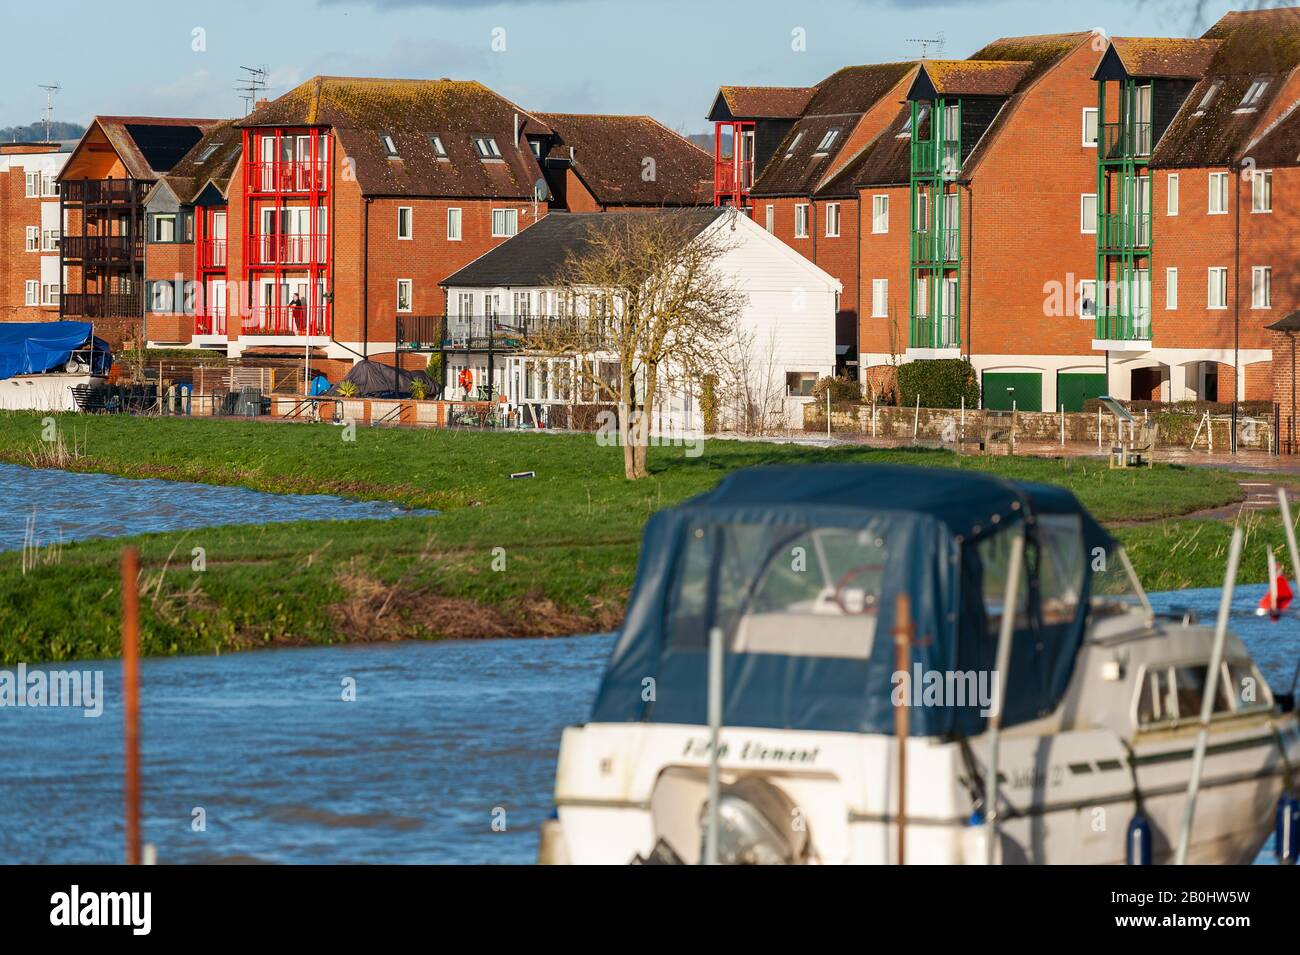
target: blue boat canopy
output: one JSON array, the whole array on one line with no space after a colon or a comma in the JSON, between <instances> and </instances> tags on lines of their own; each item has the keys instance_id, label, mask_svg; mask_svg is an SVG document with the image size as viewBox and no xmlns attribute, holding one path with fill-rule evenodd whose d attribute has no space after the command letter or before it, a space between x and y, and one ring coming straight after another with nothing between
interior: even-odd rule
<instances>
[{"instance_id":1,"label":"blue boat canopy","mask_svg":"<svg viewBox=\"0 0 1300 955\"><path fill-rule=\"evenodd\" d=\"M706 724L707 633L719 626L725 637L724 716L725 725L893 734L896 695L908 694L911 735L948 737L980 734L986 725L990 704L980 687L991 687L1012 538L1023 531L1026 540L1002 724L1014 725L1052 713L1068 686L1088 617L1095 576L1110 565L1116 543L1067 489L1010 481L964 470L867 465L757 467L731 474L712 491L652 517L646 527L636 585L590 719L594 721ZM915 635L907 681L898 680L894 640L896 597L908 594ZM931 703L935 675L948 694Z\"/></svg>"},{"instance_id":2,"label":"blue boat canopy","mask_svg":"<svg viewBox=\"0 0 1300 955\"><path fill-rule=\"evenodd\" d=\"M17 375L34 374L63 369L74 354L89 362L92 375L106 375L112 362L109 346L104 340L92 337L93 327L90 323L70 321L42 322L0 323L0 379L6 379Z\"/></svg>"}]
</instances>

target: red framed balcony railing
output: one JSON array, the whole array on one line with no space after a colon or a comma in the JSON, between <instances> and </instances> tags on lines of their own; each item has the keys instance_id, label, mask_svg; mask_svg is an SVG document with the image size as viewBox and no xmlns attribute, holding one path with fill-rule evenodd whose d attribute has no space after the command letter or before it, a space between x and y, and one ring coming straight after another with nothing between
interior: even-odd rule
<instances>
[{"instance_id":1,"label":"red framed balcony railing","mask_svg":"<svg viewBox=\"0 0 1300 955\"><path fill-rule=\"evenodd\" d=\"M276 234L272 235L253 234L250 238L250 264L255 266L276 265L304 265L315 264L324 265L328 263L328 235L318 235Z\"/></svg>"},{"instance_id":2,"label":"red framed balcony railing","mask_svg":"<svg viewBox=\"0 0 1300 955\"><path fill-rule=\"evenodd\" d=\"M204 269L225 268L227 264L227 239L206 239L199 242L199 267Z\"/></svg>"},{"instance_id":3,"label":"red framed balcony railing","mask_svg":"<svg viewBox=\"0 0 1300 955\"><path fill-rule=\"evenodd\" d=\"M304 305L298 306L286 305L255 305L250 313L242 318L241 336L325 336L330 334L331 324L331 308L330 304Z\"/></svg>"},{"instance_id":4,"label":"red framed balcony railing","mask_svg":"<svg viewBox=\"0 0 1300 955\"><path fill-rule=\"evenodd\" d=\"M261 194L271 193L292 194L328 191L328 165L326 160L313 160L288 160L264 161L251 163L249 181L254 192Z\"/></svg>"},{"instance_id":5,"label":"red framed balcony railing","mask_svg":"<svg viewBox=\"0 0 1300 955\"><path fill-rule=\"evenodd\" d=\"M195 335L227 335L227 314L224 308L210 310L207 314L199 314L195 316Z\"/></svg>"}]
</instances>

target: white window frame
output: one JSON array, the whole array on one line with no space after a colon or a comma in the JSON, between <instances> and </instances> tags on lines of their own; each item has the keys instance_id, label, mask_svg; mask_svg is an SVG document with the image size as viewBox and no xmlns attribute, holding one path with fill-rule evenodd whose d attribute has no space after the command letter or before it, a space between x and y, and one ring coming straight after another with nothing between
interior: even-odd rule
<instances>
[{"instance_id":1,"label":"white window frame","mask_svg":"<svg viewBox=\"0 0 1300 955\"><path fill-rule=\"evenodd\" d=\"M1096 234L1098 210L1096 193L1082 193L1080 197L1080 234ZM1092 215L1088 216L1088 205L1090 199L1092 203Z\"/></svg>"},{"instance_id":2,"label":"white window frame","mask_svg":"<svg viewBox=\"0 0 1300 955\"><path fill-rule=\"evenodd\" d=\"M1099 135L1100 125L1097 118L1099 114L1097 107L1082 107L1081 128L1082 147L1087 148L1097 148ZM1089 125L1090 117L1093 125L1092 138L1089 140Z\"/></svg>"},{"instance_id":3,"label":"white window frame","mask_svg":"<svg viewBox=\"0 0 1300 955\"><path fill-rule=\"evenodd\" d=\"M476 152L482 161L502 161L502 155L494 137L486 135L476 135L472 137Z\"/></svg>"},{"instance_id":4,"label":"white window frame","mask_svg":"<svg viewBox=\"0 0 1300 955\"><path fill-rule=\"evenodd\" d=\"M35 306L39 303L40 293L40 284L39 280L26 280L24 285L25 289L25 306Z\"/></svg>"},{"instance_id":5,"label":"white window frame","mask_svg":"<svg viewBox=\"0 0 1300 955\"><path fill-rule=\"evenodd\" d=\"M1271 266L1253 266L1252 270L1251 285L1251 295L1252 299L1251 308L1257 310L1267 310L1272 308L1271 291Z\"/></svg>"},{"instance_id":6,"label":"white window frame","mask_svg":"<svg viewBox=\"0 0 1300 955\"><path fill-rule=\"evenodd\" d=\"M1207 187L1208 194L1207 215L1228 215L1229 194L1228 183L1228 172L1212 172L1208 174ZM1222 193L1222 208L1215 209L1215 199Z\"/></svg>"},{"instance_id":7,"label":"white window frame","mask_svg":"<svg viewBox=\"0 0 1300 955\"><path fill-rule=\"evenodd\" d=\"M439 135L435 134L431 134L428 138L436 159L441 160L448 160L448 156L445 147Z\"/></svg>"},{"instance_id":8,"label":"white window frame","mask_svg":"<svg viewBox=\"0 0 1300 955\"><path fill-rule=\"evenodd\" d=\"M39 170L25 171L25 198L36 198L40 196L41 186L41 174Z\"/></svg>"},{"instance_id":9,"label":"white window frame","mask_svg":"<svg viewBox=\"0 0 1300 955\"><path fill-rule=\"evenodd\" d=\"M447 241L462 241L463 233L463 220L462 209L459 207L449 207L447 210Z\"/></svg>"},{"instance_id":10,"label":"white window frame","mask_svg":"<svg viewBox=\"0 0 1300 955\"><path fill-rule=\"evenodd\" d=\"M1208 267L1207 272L1207 310L1226 310L1228 306L1227 297L1227 267ZM1219 293L1220 302L1215 305L1216 293Z\"/></svg>"},{"instance_id":11,"label":"white window frame","mask_svg":"<svg viewBox=\"0 0 1300 955\"><path fill-rule=\"evenodd\" d=\"M1098 306L1097 295L1097 279L1082 279L1077 282L1076 291L1076 315L1081 319L1090 321L1095 320ZM1091 302L1091 312L1087 311L1084 307L1085 298Z\"/></svg>"},{"instance_id":12,"label":"white window frame","mask_svg":"<svg viewBox=\"0 0 1300 955\"><path fill-rule=\"evenodd\" d=\"M46 172L41 174L41 196L47 198L59 197L59 185L55 174Z\"/></svg>"},{"instance_id":13,"label":"white window frame","mask_svg":"<svg viewBox=\"0 0 1300 955\"><path fill-rule=\"evenodd\" d=\"M41 235L41 250L44 252L58 252L61 239L61 230L55 229L43 229Z\"/></svg>"},{"instance_id":14,"label":"white window frame","mask_svg":"<svg viewBox=\"0 0 1300 955\"><path fill-rule=\"evenodd\" d=\"M413 284L412 279L406 278L396 280L396 311L400 313L411 313L413 308ZM404 286L406 294L406 306L402 307L403 290Z\"/></svg>"},{"instance_id":15,"label":"white window frame","mask_svg":"<svg viewBox=\"0 0 1300 955\"><path fill-rule=\"evenodd\" d=\"M390 133L380 133L381 146L384 150L387 159L396 159L400 157L395 141Z\"/></svg>"},{"instance_id":16,"label":"white window frame","mask_svg":"<svg viewBox=\"0 0 1300 955\"><path fill-rule=\"evenodd\" d=\"M767 204L765 207L765 227L767 232L774 234L775 228L775 208L773 204Z\"/></svg>"},{"instance_id":17,"label":"white window frame","mask_svg":"<svg viewBox=\"0 0 1300 955\"><path fill-rule=\"evenodd\" d=\"M1253 214L1271 214L1273 210L1272 206L1273 182L1273 170L1257 170L1253 171L1251 187L1251 210ZM1264 201L1264 206L1260 205L1261 196ZM1263 190L1259 187L1263 182Z\"/></svg>"},{"instance_id":18,"label":"white window frame","mask_svg":"<svg viewBox=\"0 0 1300 955\"><path fill-rule=\"evenodd\" d=\"M888 318L888 278L877 278L872 280L872 307L871 318Z\"/></svg>"},{"instance_id":19,"label":"white window frame","mask_svg":"<svg viewBox=\"0 0 1300 955\"><path fill-rule=\"evenodd\" d=\"M397 210L397 239L408 241L413 239L413 207L407 206L399 206ZM406 226L405 234L403 234L403 223L404 217Z\"/></svg>"},{"instance_id":20,"label":"white window frame","mask_svg":"<svg viewBox=\"0 0 1300 955\"><path fill-rule=\"evenodd\" d=\"M1166 176L1166 216L1175 217L1179 215L1180 197L1180 175L1175 173Z\"/></svg>"},{"instance_id":21,"label":"white window frame","mask_svg":"<svg viewBox=\"0 0 1300 955\"><path fill-rule=\"evenodd\" d=\"M491 212L492 216L492 238L508 238L518 233L518 210L513 208L493 208ZM499 231L498 226L498 213L505 217L507 231Z\"/></svg>"},{"instance_id":22,"label":"white window frame","mask_svg":"<svg viewBox=\"0 0 1300 955\"><path fill-rule=\"evenodd\" d=\"M1167 311L1175 311L1178 307L1178 269L1175 267L1166 267L1166 303L1165 307Z\"/></svg>"},{"instance_id":23,"label":"white window frame","mask_svg":"<svg viewBox=\"0 0 1300 955\"><path fill-rule=\"evenodd\" d=\"M39 252L41 241L41 230L40 226L26 226L25 231L25 252Z\"/></svg>"},{"instance_id":24,"label":"white window frame","mask_svg":"<svg viewBox=\"0 0 1300 955\"><path fill-rule=\"evenodd\" d=\"M804 239L809 237L809 204L805 203L797 203L794 208L795 217L794 236L797 239Z\"/></svg>"},{"instance_id":25,"label":"white window frame","mask_svg":"<svg viewBox=\"0 0 1300 955\"><path fill-rule=\"evenodd\" d=\"M56 283L41 283L40 300L42 306L58 306L60 299L60 286Z\"/></svg>"},{"instance_id":26,"label":"white window frame","mask_svg":"<svg viewBox=\"0 0 1300 955\"><path fill-rule=\"evenodd\" d=\"M885 194L872 195L872 234L887 234L889 230L889 195Z\"/></svg>"},{"instance_id":27,"label":"white window frame","mask_svg":"<svg viewBox=\"0 0 1300 955\"><path fill-rule=\"evenodd\" d=\"M841 127L832 127L825 132L816 149L813 154L818 156L827 154L834 145L838 138L841 131Z\"/></svg>"},{"instance_id":28,"label":"white window frame","mask_svg":"<svg viewBox=\"0 0 1300 955\"><path fill-rule=\"evenodd\" d=\"M841 206L839 202L826 204L825 238L840 237L840 218Z\"/></svg>"}]
</instances>

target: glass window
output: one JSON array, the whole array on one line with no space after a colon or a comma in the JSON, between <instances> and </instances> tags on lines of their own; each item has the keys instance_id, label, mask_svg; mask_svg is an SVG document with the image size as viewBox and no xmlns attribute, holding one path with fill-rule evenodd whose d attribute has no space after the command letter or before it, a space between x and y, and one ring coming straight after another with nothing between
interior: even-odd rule
<instances>
[{"instance_id":1,"label":"glass window","mask_svg":"<svg viewBox=\"0 0 1300 955\"><path fill-rule=\"evenodd\" d=\"M518 211L514 209L493 209L492 214L492 237L506 237L516 235L518 226Z\"/></svg>"},{"instance_id":2,"label":"glass window","mask_svg":"<svg viewBox=\"0 0 1300 955\"><path fill-rule=\"evenodd\" d=\"M408 240L412 238L413 230L413 211L412 207L398 207L397 232L398 239Z\"/></svg>"},{"instance_id":3,"label":"glass window","mask_svg":"<svg viewBox=\"0 0 1300 955\"><path fill-rule=\"evenodd\" d=\"M481 159L501 159L501 154L499 148L494 138L482 135L473 137L473 140L476 151Z\"/></svg>"},{"instance_id":4,"label":"glass window","mask_svg":"<svg viewBox=\"0 0 1300 955\"><path fill-rule=\"evenodd\" d=\"M447 211L447 239L453 241L457 241L461 240L462 234L462 212L460 208L449 208Z\"/></svg>"},{"instance_id":5,"label":"glass window","mask_svg":"<svg viewBox=\"0 0 1300 955\"><path fill-rule=\"evenodd\" d=\"M155 243L168 243L176 241L176 214L155 214L152 220L153 226L151 234L151 241Z\"/></svg>"},{"instance_id":6,"label":"glass window","mask_svg":"<svg viewBox=\"0 0 1300 955\"><path fill-rule=\"evenodd\" d=\"M775 210L773 204L767 204L765 208L765 229L770 233L774 233L775 223Z\"/></svg>"},{"instance_id":7,"label":"glass window","mask_svg":"<svg viewBox=\"0 0 1300 955\"><path fill-rule=\"evenodd\" d=\"M1239 105L1238 109L1252 109L1256 107L1260 101L1263 95L1270 85L1270 81L1266 79L1256 79L1250 84Z\"/></svg>"},{"instance_id":8,"label":"glass window","mask_svg":"<svg viewBox=\"0 0 1300 955\"><path fill-rule=\"evenodd\" d=\"M1020 528L989 535L977 545L983 573L983 597L990 634L997 634L1001 625L1013 538L1020 533ZM1027 547L1022 562L1016 598L1016 620L1015 625L1017 629L1028 627L1028 561L1029 555Z\"/></svg>"},{"instance_id":9,"label":"glass window","mask_svg":"<svg viewBox=\"0 0 1300 955\"><path fill-rule=\"evenodd\" d=\"M1199 718L1204 698L1204 691L1207 680L1208 664L1178 666L1173 670L1177 703L1177 718L1181 720L1195 720ZM1213 709L1213 713L1229 713L1232 709L1227 690L1221 678L1216 689L1216 701Z\"/></svg>"},{"instance_id":10,"label":"glass window","mask_svg":"<svg viewBox=\"0 0 1300 955\"><path fill-rule=\"evenodd\" d=\"M445 147L439 135L430 135L429 140L434 153L435 157L439 159L447 159L447 154Z\"/></svg>"},{"instance_id":11,"label":"glass window","mask_svg":"<svg viewBox=\"0 0 1300 955\"><path fill-rule=\"evenodd\" d=\"M835 142L841 130L839 127L828 129L819 143L815 155L821 155L827 153Z\"/></svg>"},{"instance_id":12,"label":"glass window","mask_svg":"<svg viewBox=\"0 0 1300 955\"><path fill-rule=\"evenodd\" d=\"M1170 174L1167 178L1167 216L1177 216L1179 212L1179 187L1180 179L1178 174Z\"/></svg>"},{"instance_id":13,"label":"glass window","mask_svg":"<svg viewBox=\"0 0 1300 955\"><path fill-rule=\"evenodd\" d=\"M784 158L790 158L796 150L804 136L805 132L804 130L799 130L791 141Z\"/></svg>"},{"instance_id":14,"label":"glass window","mask_svg":"<svg viewBox=\"0 0 1300 955\"><path fill-rule=\"evenodd\" d=\"M1209 195L1208 210L1209 214L1226 214L1228 210L1228 173L1209 173L1208 190Z\"/></svg>"},{"instance_id":15,"label":"glass window","mask_svg":"<svg viewBox=\"0 0 1300 955\"><path fill-rule=\"evenodd\" d=\"M1252 178L1252 212L1259 213L1271 212L1272 179L1273 175L1271 170L1260 171L1256 170Z\"/></svg>"},{"instance_id":16,"label":"glass window","mask_svg":"<svg viewBox=\"0 0 1300 955\"><path fill-rule=\"evenodd\" d=\"M825 233L826 237L838 237L840 234L840 210L841 208L839 203L828 203L826 207L826 214Z\"/></svg>"},{"instance_id":17,"label":"glass window","mask_svg":"<svg viewBox=\"0 0 1300 955\"><path fill-rule=\"evenodd\" d=\"M380 135L381 145L387 158L398 158L398 151L395 142L391 134L384 133Z\"/></svg>"},{"instance_id":18,"label":"glass window","mask_svg":"<svg viewBox=\"0 0 1300 955\"><path fill-rule=\"evenodd\" d=\"M1252 268L1252 308L1259 309L1266 309L1271 308L1271 267L1265 266L1257 266Z\"/></svg>"},{"instance_id":19,"label":"glass window","mask_svg":"<svg viewBox=\"0 0 1300 955\"><path fill-rule=\"evenodd\" d=\"M875 195L872 199L872 233L880 234L889 233L889 195Z\"/></svg>"},{"instance_id":20,"label":"glass window","mask_svg":"<svg viewBox=\"0 0 1300 955\"><path fill-rule=\"evenodd\" d=\"M1139 689L1138 709L1137 713L1139 726L1146 726L1170 721L1177 718L1177 713L1171 668L1162 667L1147 671L1146 677Z\"/></svg>"},{"instance_id":21,"label":"glass window","mask_svg":"<svg viewBox=\"0 0 1300 955\"><path fill-rule=\"evenodd\" d=\"M787 372L787 394L791 396L810 397L816 384L817 377L815 372Z\"/></svg>"},{"instance_id":22,"label":"glass window","mask_svg":"<svg viewBox=\"0 0 1300 955\"><path fill-rule=\"evenodd\" d=\"M1098 140L1098 110L1094 107L1085 107L1082 112L1082 145L1086 147L1096 147Z\"/></svg>"},{"instance_id":23,"label":"glass window","mask_svg":"<svg viewBox=\"0 0 1300 955\"><path fill-rule=\"evenodd\" d=\"M882 318L888 316L888 279L873 279L872 292L872 317Z\"/></svg>"},{"instance_id":24,"label":"glass window","mask_svg":"<svg viewBox=\"0 0 1300 955\"><path fill-rule=\"evenodd\" d=\"M1097 226L1097 194L1082 194L1080 204L1080 231L1084 234L1095 234Z\"/></svg>"},{"instance_id":25,"label":"glass window","mask_svg":"<svg viewBox=\"0 0 1300 955\"><path fill-rule=\"evenodd\" d=\"M397 311L404 312L410 312L412 308L412 281L408 279L401 279L397 281Z\"/></svg>"},{"instance_id":26,"label":"glass window","mask_svg":"<svg viewBox=\"0 0 1300 955\"><path fill-rule=\"evenodd\" d=\"M809 208L807 204L797 204L795 207L795 238L804 238L808 237Z\"/></svg>"}]
</instances>

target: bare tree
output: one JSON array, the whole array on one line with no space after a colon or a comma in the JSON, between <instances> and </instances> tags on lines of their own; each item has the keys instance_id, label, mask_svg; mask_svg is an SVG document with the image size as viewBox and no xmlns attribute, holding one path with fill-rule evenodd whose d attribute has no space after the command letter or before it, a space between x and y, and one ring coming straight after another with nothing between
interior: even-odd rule
<instances>
[{"instance_id":1,"label":"bare tree","mask_svg":"<svg viewBox=\"0 0 1300 955\"><path fill-rule=\"evenodd\" d=\"M568 256L553 282L568 306L565 318L537 323L525 346L541 354L574 358L576 383L583 393L592 393L617 406L626 478L647 477L646 454L662 380L698 381L715 368L723 345L729 340L746 297L716 265L730 246L730 229L716 220L702 229L700 210L610 214L593 221L582 251ZM602 355L617 366L617 375L598 374Z\"/></svg>"}]
</instances>

